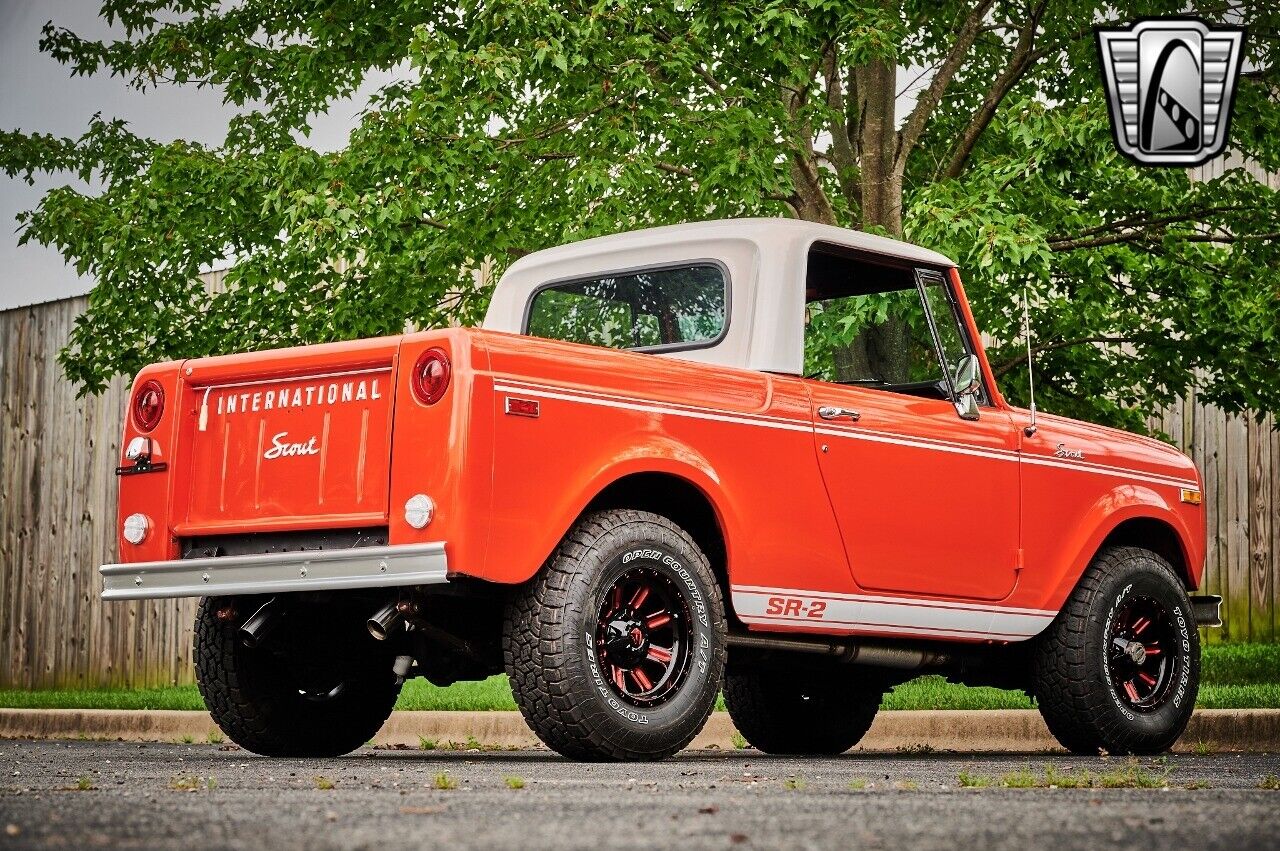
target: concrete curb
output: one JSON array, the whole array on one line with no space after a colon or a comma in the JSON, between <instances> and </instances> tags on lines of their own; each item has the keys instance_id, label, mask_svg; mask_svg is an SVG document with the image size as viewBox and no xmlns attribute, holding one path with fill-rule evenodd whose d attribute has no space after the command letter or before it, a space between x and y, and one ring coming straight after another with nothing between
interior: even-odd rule
<instances>
[{"instance_id":1,"label":"concrete curb","mask_svg":"<svg viewBox=\"0 0 1280 851\"><path fill-rule=\"evenodd\" d=\"M1061 750L1035 710L926 710L881 712L857 751L1051 752ZM221 742L221 735L207 712L44 709L0 709L0 739L99 739L154 742ZM535 747L539 743L517 712L396 711L375 738L376 745L418 748L425 740L441 748L474 742L489 748ZM1198 710L1175 750L1280 752L1280 710ZM735 731L727 713L715 713L690 748L734 749Z\"/></svg>"}]
</instances>

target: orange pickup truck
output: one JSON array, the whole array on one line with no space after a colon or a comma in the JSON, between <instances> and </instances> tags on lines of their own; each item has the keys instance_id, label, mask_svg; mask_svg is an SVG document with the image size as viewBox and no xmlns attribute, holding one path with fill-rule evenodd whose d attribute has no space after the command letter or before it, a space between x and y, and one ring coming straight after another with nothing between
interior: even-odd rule
<instances>
[{"instance_id":1,"label":"orange pickup truck","mask_svg":"<svg viewBox=\"0 0 1280 851\"><path fill-rule=\"evenodd\" d=\"M1200 666L1198 626L1216 623L1219 599L1196 595L1205 554L1200 478L1189 459L1158 441L1010 406L999 393L953 262L920 247L848 230L788 220L732 220L641 230L540 251L515 262L497 286L483 327L157 364L137 375L124 427L119 477L121 563L102 566L105 600L202 596L194 632L198 685L215 720L235 743L264 755L331 755L349 752L374 736L410 676L444 684L506 672L523 717L549 747L576 759L657 759L679 751L699 732L722 689L734 723L750 743L769 753L839 753L868 730L886 689L925 672L1034 694L1052 733L1071 751L1149 753L1167 749L1183 731L1196 700Z\"/></svg>"}]
</instances>

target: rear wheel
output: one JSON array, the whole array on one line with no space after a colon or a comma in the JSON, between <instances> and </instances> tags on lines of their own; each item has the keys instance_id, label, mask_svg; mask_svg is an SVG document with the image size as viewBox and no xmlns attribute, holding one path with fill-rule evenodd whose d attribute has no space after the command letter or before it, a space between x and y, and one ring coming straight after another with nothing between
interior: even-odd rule
<instances>
[{"instance_id":1,"label":"rear wheel","mask_svg":"<svg viewBox=\"0 0 1280 851\"><path fill-rule=\"evenodd\" d=\"M588 515L568 534L536 578L516 594L509 606L504 637L505 661L515 699L528 724L544 743L563 755L580 760L645 760L665 758L686 746L701 729L712 711L723 671L726 627L719 588L706 558L688 534L666 518L647 512L617 509Z\"/></svg>"},{"instance_id":2,"label":"rear wheel","mask_svg":"<svg viewBox=\"0 0 1280 851\"><path fill-rule=\"evenodd\" d=\"M766 753L777 754L833 755L845 752L860 741L872 724L885 690L878 680L851 669L838 670L814 668L742 667L731 664L727 672L724 692L727 708L737 729L751 745Z\"/></svg>"},{"instance_id":3,"label":"rear wheel","mask_svg":"<svg viewBox=\"0 0 1280 851\"><path fill-rule=\"evenodd\" d=\"M1035 660L1035 694L1048 728L1063 746L1074 753L1093 754L1098 752L1148 754L1166 751L1184 731L1195 705L1200 675L1200 641L1188 595L1167 561L1153 552L1133 547L1111 547L1099 553L1053 624L1037 641Z\"/></svg>"},{"instance_id":4,"label":"rear wheel","mask_svg":"<svg viewBox=\"0 0 1280 851\"><path fill-rule=\"evenodd\" d=\"M328 757L348 753L370 740L388 718L400 691L392 671L393 658L385 643L375 641L364 627L368 607L339 604L305 604L298 600L281 601L278 626L256 647L245 647L239 636L240 625L265 599L249 598L206 598L201 601L195 625L195 659L198 688L215 722L233 742L252 752L268 756Z\"/></svg>"}]
</instances>

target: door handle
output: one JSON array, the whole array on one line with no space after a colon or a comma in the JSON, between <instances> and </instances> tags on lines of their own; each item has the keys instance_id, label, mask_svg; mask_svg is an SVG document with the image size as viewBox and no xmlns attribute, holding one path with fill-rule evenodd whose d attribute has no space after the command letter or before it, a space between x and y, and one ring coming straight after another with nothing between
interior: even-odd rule
<instances>
[{"instance_id":1,"label":"door handle","mask_svg":"<svg viewBox=\"0 0 1280 851\"><path fill-rule=\"evenodd\" d=\"M855 410L833 406L823 406L818 409L818 416L825 420L848 419L856 423L860 418L860 413Z\"/></svg>"}]
</instances>

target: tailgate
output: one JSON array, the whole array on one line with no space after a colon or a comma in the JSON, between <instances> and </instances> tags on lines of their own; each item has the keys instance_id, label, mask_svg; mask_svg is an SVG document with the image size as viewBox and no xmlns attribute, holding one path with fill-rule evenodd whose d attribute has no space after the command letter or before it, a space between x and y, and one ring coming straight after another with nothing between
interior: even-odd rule
<instances>
[{"instance_id":1,"label":"tailgate","mask_svg":"<svg viewBox=\"0 0 1280 851\"><path fill-rule=\"evenodd\" d=\"M188 362L184 371L184 399L189 416L184 417L181 442L189 472L185 517L175 499L175 530L179 535L293 528L381 525L387 521L388 479L397 338L372 340Z\"/></svg>"}]
</instances>

